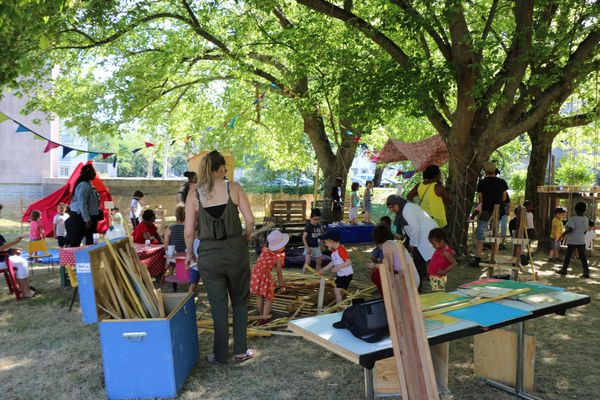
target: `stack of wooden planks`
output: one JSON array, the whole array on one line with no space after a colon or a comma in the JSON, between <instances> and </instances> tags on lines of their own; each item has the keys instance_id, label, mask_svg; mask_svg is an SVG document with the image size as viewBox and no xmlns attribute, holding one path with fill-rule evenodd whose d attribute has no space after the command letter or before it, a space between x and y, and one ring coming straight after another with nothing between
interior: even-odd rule
<instances>
[{"instance_id":1,"label":"stack of wooden planks","mask_svg":"<svg viewBox=\"0 0 600 400\"><path fill-rule=\"evenodd\" d=\"M97 307L115 319L130 319L159 318L166 317L160 289L155 289L148 271L146 267L140 263L131 240L123 239L114 243L105 240L106 247L99 248L94 253L93 258L98 266L94 270L95 291Z\"/></svg>"}]
</instances>

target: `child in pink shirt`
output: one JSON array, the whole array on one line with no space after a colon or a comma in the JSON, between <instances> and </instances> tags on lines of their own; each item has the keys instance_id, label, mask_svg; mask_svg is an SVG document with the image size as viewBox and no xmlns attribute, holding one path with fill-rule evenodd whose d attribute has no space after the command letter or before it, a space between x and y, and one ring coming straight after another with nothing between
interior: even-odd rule
<instances>
[{"instance_id":1,"label":"child in pink shirt","mask_svg":"<svg viewBox=\"0 0 600 400\"><path fill-rule=\"evenodd\" d=\"M30 227L29 240L34 241L41 240L45 238L43 224L41 220L41 211L33 210L30 215Z\"/></svg>"},{"instance_id":2,"label":"child in pink shirt","mask_svg":"<svg viewBox=\"0 0 600 400\"><path fill-rule=\"evenodd\" d=\"M430 283L432 291L445 291L447 282L447 273L457 265L456 259L454 257L454 252L448 245L448 240L446 232L443 229L437 228L430 231L428 238L435 250L433 255L428 264L428 271Z\"/></svg>"}]
</instances>

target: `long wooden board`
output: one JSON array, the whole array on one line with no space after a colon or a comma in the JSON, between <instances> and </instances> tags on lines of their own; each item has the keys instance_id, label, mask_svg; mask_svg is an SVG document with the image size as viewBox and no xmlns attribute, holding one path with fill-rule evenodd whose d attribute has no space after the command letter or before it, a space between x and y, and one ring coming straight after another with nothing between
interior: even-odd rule
<instances>
[{"instance_id":1,"label":"long wooden board","mask_svg":"<svg viewBox=\"0 0 600 400\"><path fill-rule=\"evenodd\" d=\"M398 242L398 249L400 253L401 267L396 275L393 268L385 259L384 264L379 266L387 318L398 375L402 400L424 400L437 399L439 396L430 352L416 287L411 272L412 267L404 256L404 247Z\"/></svg>"}]
</instances>

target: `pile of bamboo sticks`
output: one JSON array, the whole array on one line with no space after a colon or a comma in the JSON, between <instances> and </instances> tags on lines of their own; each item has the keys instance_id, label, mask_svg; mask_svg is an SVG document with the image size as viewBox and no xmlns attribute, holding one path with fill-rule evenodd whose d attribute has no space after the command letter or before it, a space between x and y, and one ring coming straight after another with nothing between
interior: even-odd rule
<instances>
[{"instance_id":1,"label":"pile of bamboo sticks","mask_svg":"<svg viewBox=\"0 0 600 400\"><path fill-rule=\"evenodd\" d=\"M130 319L161 318L166 316L161 291L154 288L151 278L147 269L139 260L130 237L114 243L105 240L106 248L99 248L94 256L99 258L94 276L96 282L95 287L97 307L115 319Z\"/></svg>"},{"instance_id":2,"label":"pile of bamboo sticks","mask_svg":"<svg viewBox=\"0 0 600 400\"><path fill-rule=\"evenodd\" d=\"M270 336L274 335L297 336L296 334L287 331L287 325L290 320L341 311L351 304L353 299L360 298L373 298L377 288L373 285L353 280L343 302L336 304L334 292L334 279L316 274L310 267L307 274L291 271L282 271L286 289L286 293L276 293L272 306L273 315L283 315L270 321L265 324L261 324L262 316L250 316L247 334L249 336ZM200 332L213 333L213 324L207 309L198 316L198 327ZM319 295L322 278L325 282L321 310L318 309ZM256 296L251 296L249 300L250 305L256 304Z\"/></svg>"}]
</instances>

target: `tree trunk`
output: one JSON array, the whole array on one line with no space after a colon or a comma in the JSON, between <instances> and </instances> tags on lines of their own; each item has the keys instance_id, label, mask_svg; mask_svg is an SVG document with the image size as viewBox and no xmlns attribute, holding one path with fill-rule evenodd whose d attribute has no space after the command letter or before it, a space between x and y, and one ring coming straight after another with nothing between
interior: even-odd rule
<instances>
[{"instance_id":1,"label":"tree trunk","mask_svg":"<svg viewBox=\"0 0 600 400\"><path fill-rule=\"evenodd\" d=\"M385 166L386 165L377 164L376 167L373 180L373 186L375 187L379 187L381 186L381 182L382 176Z\"/></svg>"},{"instance_id":2,"label":"tree trunk","mask_svg":"<svg viewBox=\"0 0 600 400\"><path fill-rule=\"evenodd\" d=\"M323 173L325 192L323 193L322 216L323 220L332 221L331 191L335 186L335 179L339 176L342 180L342 196L344 196L347 177L349 170L356 152L357 144L350 135L342 135L341 141L334 155L325 128L322 117L315 111L311 112L300 109L304 124L304 131L310 139L316 154L317 161Z\"/></svg>"},{"instance_id":3,"label":"tree trunk","mask_svg":"<svg viewBox=\"0 0 600 400\"><path fill-rule=\"evenodd\" d=\"M526 181L525 200L531 200L535 205L537 201L537 187L544 184L547 171L549 154L551 154L553 140L559 132L547 132L543 130L546 123L545 120L540 123L536 124L534 128L528 132L532 148L527 173Z\"/></svg>"},{"instance_id":4,"label":"tree trunk","mask_svg":"<svg viewBox=\"0 0 600 400\"><path fill-rule=\"evenodd\" d=\"M490 149L475 152L474 146L468 145L458 141L448 142L449 154L449 175L447 183L447 190L450 197L450 203L446 208L447 214L449 238L451 243L451 247L460 255L468 255L468 218L475 202L475 193L481 167L481 160L486 160ZM481 156L485 157L480 160Z\"/></svg>"}]
</instances>

